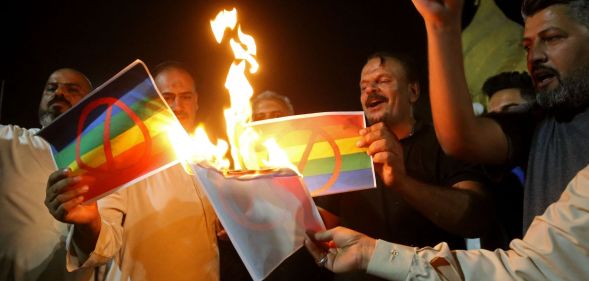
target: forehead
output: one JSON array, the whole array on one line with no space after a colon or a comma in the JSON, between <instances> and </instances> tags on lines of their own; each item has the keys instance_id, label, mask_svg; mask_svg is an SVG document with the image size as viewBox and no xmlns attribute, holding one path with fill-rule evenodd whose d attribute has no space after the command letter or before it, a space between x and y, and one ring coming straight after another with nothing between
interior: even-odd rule
<instances>
[{"instance_id":1,"label":"forehead","mask_svg":"<svg viewBox=\"0 0 589 281\"><path fill-rule=\"evenodd\" d=\"M561 29L566 31L572 28L578 28L581 23L575 20L575 19L570 13L568 6L560 4L556 4L548 7L535 13L535 14L526 18L525 20L524 37L529 37L546 30L553 28Z\"/></svg>"},{"instance_id":2,"label":"forehead","mask_svg":"<svg viewBox=\"0 0 589 281\"><path fill-rule=\"evenodd\" d=\"M386 58L381 65L381 58L372 58L367 62L363 68L361 73L361 77L364 78L375 76L379 76L384 74L397 77L404 76L404 69L400 62L394 59L390 58Z\"/></svg>"},{"instance_id":3,"label":"forehead","mask_svg":"<svg viewBox=\"0 0 589 281\"><path fill-rule=\"evenodd\" d=\"M520 89L514 88L507 88L509 89L504 89L500 90L493 94L489 101L491 103L495 102L510 101L516 101L523 100Z\"/></svg>"},{"instance_id":4,"label":"forehead","mask_svg":"<svg viewBox=\"0 0 589 281\"><path fill-rule=\"evenodd\" d=\"M53 83L74 84L80 86L88 87L88 84L85 78L79 73L75 71L69 70L60 70L53 72L49 77L46 83Z\"/></svg>"},{"instance_id":5,"label":"forehead","mask_svg":"<svg viewBox=\"0 0 589 281\"><path fill-rule=\"evenodd\" d=\"M189 74L182 70L172 68L163 71L156 76L155 81L157 86L163 91L180 91L178 90L187 91L195 91L195 82Z\"/></svg>"},{"instance_id":6,"label":"forehead","mask_svg":"<svg viewBox=\"0 0 589 281\"><path fill-rule=\"evenodd\" d=\"M254 110L258 112L265 111L263 112L270 111L286 111L286 105L282 102L276 99L272 99L268 98L256 102L254 106Z\"/></svg>"}]
</instances>

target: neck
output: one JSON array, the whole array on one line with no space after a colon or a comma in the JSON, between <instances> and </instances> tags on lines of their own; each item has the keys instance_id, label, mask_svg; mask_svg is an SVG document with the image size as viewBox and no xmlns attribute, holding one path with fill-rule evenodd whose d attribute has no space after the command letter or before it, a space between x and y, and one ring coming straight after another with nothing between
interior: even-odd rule
<instances>
[{"instance_id":1,"label":"neck","mask_svg":"<svg viewBox=\"0 0 589 281\"><path fill-rule=\"evenodd\" d=\"M416 122L416 120L412 118L411 119L404 122L402 122L391 128L391 129L395 135L399 140L405 139L413 135L414 131L414 127Z\"/></svg>"}]
</instances>

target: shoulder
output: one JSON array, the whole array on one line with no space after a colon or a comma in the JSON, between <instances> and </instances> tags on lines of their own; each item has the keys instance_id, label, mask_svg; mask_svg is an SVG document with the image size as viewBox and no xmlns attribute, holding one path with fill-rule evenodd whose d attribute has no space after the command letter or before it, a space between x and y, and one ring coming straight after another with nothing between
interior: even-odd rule
<instances>
[{"instance_id":1,"label":"shoulder","mask_svg":"<svg viewBox=\"0 0 589 281\"><path fill-rule=\"evenodd\" d=\"M23 128L17 125L8 125L0 124L0 138L5 139L10 139L26 137L31 137L35 136L39 129L35 128L29 129Z\"/></svg>"}]
</instances>

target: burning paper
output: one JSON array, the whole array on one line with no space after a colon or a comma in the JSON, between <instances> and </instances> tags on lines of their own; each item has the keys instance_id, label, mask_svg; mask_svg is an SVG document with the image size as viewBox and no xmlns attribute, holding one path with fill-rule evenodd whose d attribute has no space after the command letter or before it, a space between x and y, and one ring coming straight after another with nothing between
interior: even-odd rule
<instances>
[{"instance_id":1,"label":"burning paper","mask_svg":"<svg viewBox=\"0 0 589 281\"><path fill-rule=\"evenodd\" d=\"M209 168L198 164L192 164L191 168L195 174L194 177L204 189L228 235L249 272L254 280L261 280L265 278L287 258L303 245L306 230L313 231L326 230L316 207L297 174L288 169L272 170L245 173L223 173L213 168Z\"/></svg>"},{"instance_id":2,"label":"burning paper","mask_svg":"<svg viewBox=\"0 0 589 281\"><path fill-rule=\"evenodd\" d=\"M275 140L277 144L286 154L289 162L294 164L303 177L304 183L313 196L318 196L371 188L376 186L372 160L366 153L366 149L356 147L356 142L360 139L359 130L365 127L363 112L328 112L284 117L250 123L250 127L258 134L258 138L262 141L269 139ZM265 159L271 156L266 149L262 148L257 153L258 159Z\"/></svg>"},{"instance_id":3,"label":"burning paper","mask_svg":"<svg viewBox=\"0 0 589 281\"><path fill-rule=\"evenodd\" d=\"M38 133L51 144L53 159L59 169L70 168L74 175L83 175L83 181L76 186L88 185L90 189L84 196L85 202L94 201L121 188L177 163L168 133L172 131L186 134L172 112L158 93L144 63L137 60L91 93L79 103Z\"/></svg>"}]
</instances>

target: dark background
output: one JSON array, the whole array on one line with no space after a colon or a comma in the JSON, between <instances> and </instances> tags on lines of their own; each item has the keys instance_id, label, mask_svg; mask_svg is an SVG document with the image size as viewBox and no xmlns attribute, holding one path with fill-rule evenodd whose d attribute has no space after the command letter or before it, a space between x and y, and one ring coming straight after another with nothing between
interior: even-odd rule
<instances>
[{"instance_id":1,"label":"dark background","mask_svg":"<svg viewBox=\"0 0 589 281\"><path fill-rule=\"evenodd\" d=\"M16 124L26 127L38 127L37 109L46 79L53 70L63 67L73 67L86 73L96 87L136 59L142 59L150 69L164 60L181 61L193 67L198 76L202 120L215 129L220 131L222 108L227 101L227 94L223 85L233 56L226 42L218 46L210 29L209 21L223 8L238 7L238 20L244 32L254 36L258 47L259 73L248 76L257 93L269 88L290 97L297 113L328 111L360 110L358 85L359 73L367 55L378 50L407 52L416 58L423 75L426 75L426 38L422 20L409 0L320 1L307 0L289 1L281 0L203 1L168 0L164 1L53 1L10 3L1 4L0 80L4 82L4 96L1 107L0 124ZM496 0L497 4L513 19L520 22L519 9L521 0ZM465 9L465 19L472 13L472 9ZM427 103L422 103L422 111L427 110ZM421 100L427 102L427 96Z\"/></svg>"}]
</instances>

